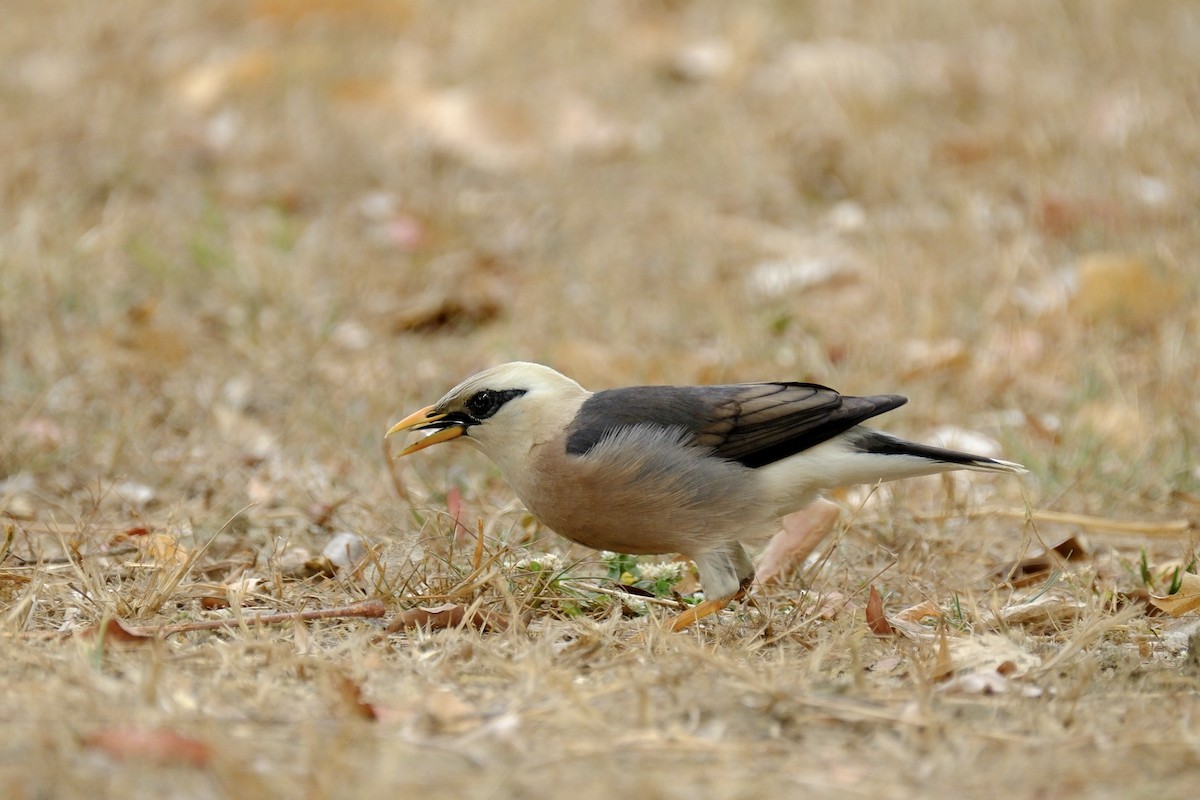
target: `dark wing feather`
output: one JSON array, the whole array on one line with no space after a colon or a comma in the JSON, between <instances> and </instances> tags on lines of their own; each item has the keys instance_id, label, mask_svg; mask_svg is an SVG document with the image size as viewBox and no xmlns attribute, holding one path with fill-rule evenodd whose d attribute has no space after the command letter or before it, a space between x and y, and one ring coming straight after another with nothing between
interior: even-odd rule
<instances>
[{"instance_id":1,"label":"dark wing feather","mask_svg":"<svg viewBox=\"0 0 1200 800\"><path fill-rule=\"evenodd\" d=\"M693 445L712 448L717 455L752 468L762 467L823 442L867 419L902 405L907 399L896 395L865 397L845 397L830 388L814 384L785 382L693 387L650 386L615 389L596 393L585 402L568 432L566 450L573 455L584 455L613 431L636 425L651 425L691 432Z\"/></svg>"}]
</instances>

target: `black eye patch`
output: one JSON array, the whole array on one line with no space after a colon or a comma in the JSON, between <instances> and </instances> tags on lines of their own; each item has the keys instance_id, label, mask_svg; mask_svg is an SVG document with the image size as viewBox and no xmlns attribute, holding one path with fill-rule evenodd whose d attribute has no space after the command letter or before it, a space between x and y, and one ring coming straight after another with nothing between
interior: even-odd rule
<instances>
[{"instance_id":1,"label":"black eye patch","mask_svg":"<svg viewBox=\"0 0 1200 800\"><path fill-rule=\"evenodd\" d=\"M525 389L516 389L496 390L484 389L473 394L464 405L464 409L475 419L481 421L494 415L507 402L526 393Z\"/></svg>"}]
</instances>

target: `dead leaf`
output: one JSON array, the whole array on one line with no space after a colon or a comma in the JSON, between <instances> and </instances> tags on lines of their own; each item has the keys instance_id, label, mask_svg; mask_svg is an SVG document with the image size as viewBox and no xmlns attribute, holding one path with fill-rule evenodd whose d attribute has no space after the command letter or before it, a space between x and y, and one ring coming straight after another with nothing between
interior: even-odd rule
<instances>
[{"instance_id":1,"label":"dead leaf","mask_svg":"<svg viewBox=\"0 0 1200 800\"><path fill-rule=\"evenodd\" d=\"M942 619L944 615L941 609L936 603L931 600L926 600L919 604L907 608L895 615L895 619L908 622L918 623L925 619L929 618Z\"/></svg>"},{"instance_id":2,"label":"dead leaf","mask_svg":"<svg viewBox=\"0 0 1200 800\"><path fill-rule=\"evenodd\" d=\"M834 527L840 515L840 506L824 500L813 503L801 511L784 516L781 521L782 530L771 539L759 561L756 571L757 581L762 584L779 582L801 566Z\"/></svg>"},{"instance_id":3,"label":"dead leaf","mask_svg":"<svg viewBox=\"0 0 1200 800\"><path fill-rule=\"evenodd\" d=\"M857 606L848 598L838 591L833 591L821 598L821 604L813 613L813 617L818 619L829 620L836 618L843 610L854 612Z\"/></svg>"},{"instance_id":4,"label":"dead leaf","mask_svg":"<svg viewBox=\"0 0 1200 800\"><path fill-rule=\"evenodd\" d=\"M1025 649L1017 642L1004 635L995 633L977 633L968 637L956 638L950 641L949 646L958 673L977 672L994 672L1011 677L1017 677L1033 671L1041 665L1041 659Z\"/></svg>"},{"instance_id":5,"label":"dead leaf","mask_svg":"<svg viewBox=\"0 0 1200 800\"><path fill-rule=\"evenodd\" d=\"M1051 549L1066 561L1078 561L1090 559L1091 555L1087 546L1082 540L1075 536L1069 536L1051 548Z\"/></svg>"},{"instance_id":6,"label":"dead leaf","mask_svg":"<svg viewBox=\"0 0 1200 800\"><path fill-rule=\"evenodd\" d=\"M1172 616L1179 616L1200 609L1200 576L1192 573L1182 573L1180 587L1174 594L1163 596L1151 595L1149 601L1156 607Z\"/></svg>"},{"instance_id":7,"label":"dead leaf","mask_svg":"<svg viewBox=\"0 0 1200 800\"><path fill-rule=\"evenodd\" d=\"M504 615L491 611L476 610L468 620L466 607L460 604L447 603L433 607L417 607L398 613L385 630L386 634L416 628L426 628L432 630L448 629L464 626L482 631L492 630L503 631L509 626L509 619Z\"/></svg>"},{"instance_id":8,"label":"dead leaf","mask_svg":"<svg viewBox=\"0 0 1200 800\"><path fill-rule=\"evenodd\" d=\"M868 602L866 608L866 623L871 632L877 636L884 637L895 636L895 630L885 617L882 599L873 584L870 589Z\"/></svg>"},{"instance_id":9,"label":"dead leaf","mask_svg":"<svg viewBox=\"0 0 1200 800\"><path fill-rule=\"evenodd\" d=\"M1032 631L1059 628L1079 618L1084 612L1086 604L1076 598L1064 595L1046 594L1030 602L1017 604L1003 608L997 612L986 614L981 621L985 624L1011 626L1019 626Z\"/></svg>"},{"instance_id":10,"label":"dead leaf","mask_svg":"<svg viewBox=\"0 0 1200 800\"><path fill-rule=\"evenodd\" d=\"M333 685L344 709L353 716L372 721L379 719L379 712L375 705L364 700L362 685L345 673L336 673L333 677Z\"/></svg>"},{"instance_id":11,"label":"dead leaf","mask_svg":"<svg viewBox=\"0 0 1200 800\"><path fill-rule=\"evenodd\" d=\"M188 551L180 545L172 535L164 533L155 533L144 538L140 542L143 557L161 566L180 567L187 563L189 556Z\"/></svg>"},{"instance_id":12,"label":"dead leaf","mask_svg":"<svg viewBox=\"0 0 1200 800\"><path fill-rule=\"evenodd\" d=\"M1064 569L1069 562L1084 561L1091 557L1086 545L1077 537L1069 536L1046 551L1035 552L1015 562L1011 562L995 572L997 576L1006 579L1012 587L1022 587L1043 582L1056 570Z\"/></svg>"},{"instance_id":13,"label":"dead leaf","mask_svg":"<svg viewBox=\"0 0 1200 800\"><path fill-rule=\"evenodd\" d=\"M471 289L460 286L453 294L448 292L428 292L394 313L391 326L394 333L419 332L434 332L446 330L469 330L495 320L504 308L497 294L484 289Z\"/></svg>"},{"instance_id":14,"label":"dead leaf","mask_svg":"<svg viewBox=\"0 0 1200 800\"><path fill-rule=\"evenodd\" d=\"M85 638L95 639L104 644L143 645L151 643L155 640L155 637L129 627L118 618L110 618L104 621L84 629L77 631L75 635Z\"/></svg>"},{"instance_id":15,"label":"dead leaf","mask_svg":"<svg viewBox=\"0 0 1200 800\"><path fill-rule=\"evenodd\" d=\"M942 681L954 674L955 670L954 662L951 656L951 651L948 637L943 626L939 632L939 643L938 652L931 677L935 681Z\"/></svg>"},{"instance_id":16,"label":"dead leaf","mask_svg":"<svg viewBox=\"0 0 1200 800\"><path fill-rule=\"evenodd\" d=\"M902 659L897 656L887 656L876 661L868 666L867 670L875 673L884 674L888 674L896 670L902 663Z\"/></svg>"},{"instance_id":17,"label":"dead leaf","mask_svg":"<svg viewBox=\"0 0 1200 800\"><path fill-rule=\"evenodd\" d=\"M85 746L97 749L117 760L143 760L161 764L176 763L199 767L207 765L211 759L211 748L207 743L167 728L155 727L146 728L129 726L101 729L86 736L82 742Z\"/></svg>"}]
</instances>

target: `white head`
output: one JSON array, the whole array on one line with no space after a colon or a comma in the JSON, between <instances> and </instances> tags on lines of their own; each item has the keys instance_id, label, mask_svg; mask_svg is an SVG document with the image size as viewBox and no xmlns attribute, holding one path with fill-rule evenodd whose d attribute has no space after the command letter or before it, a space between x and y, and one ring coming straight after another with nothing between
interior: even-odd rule
<instances>
[{"instance_id":1,"label":"white head","mask_svg":"<svg viewBox=\"0 0 1200 800\"><path fill-rule=\"evenodd\" d=\"M401 451L401 457L438 443L461 437L490 457L505 471L519 466L534 445L560 434L574 417L580 405L590 394L576 382L543 365L526 362L511 362L488 369L467 379L451 390L437 402L406 417L388 431L388 436L403 430L434 430L432 434Z\"/></svg>"}]
</instances>

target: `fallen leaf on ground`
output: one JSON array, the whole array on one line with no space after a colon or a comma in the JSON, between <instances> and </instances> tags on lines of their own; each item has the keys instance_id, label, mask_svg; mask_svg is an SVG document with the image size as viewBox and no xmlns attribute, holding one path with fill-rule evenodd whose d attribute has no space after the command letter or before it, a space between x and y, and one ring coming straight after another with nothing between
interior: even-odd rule
<instances>
[{"instance_id":1,"label":"fallen leaf on ground","mask_svg":"<svg viewBox=\"0 0 1200 800\"><path fill-rule=\"evenodd\" d=\"M448 603L432 607L417 607L398 613L384 631L390 633L421 627L433 630L453 628L464 625L482 631L492 630L501 631L507 629L510 620L504 615L490 611L476 610L468 619L466 607L460 604Z\"/></svg>"},{"instance_id":2,"label":"fallen leaf on ground","mask_svg":"<svg viewBox=\"0 0 1200 800\"><path fill-rule=\"evenodd\" d=\"M772 538L760 559L756 572L758 582L764 584L780 581L800 566L832 530L840 515L840 506L824 500L813 503L801 511L784 516L781 521L782 530Z\"/></svg>"},{"instance_id":3,"label":"fallen leaf on ground","mask_svg":"<svg viewBox=\"0 0 1200 800\"><path fill-rule=\"evenodd\" d=\"M354 716L373 721L378 719L380 715L375 705L365 700L361 684L348 675L341 673L336 673L333 678L333 685L344 709Z\"/></svg>"},{"instance_id":4,"label":"fallen leaf on ground","mask_svg":"<svg viewBox=\"0 0 1200 800\"><path fill-rule=\"evenodd\" d=\"M1075 536L1070 536L1046 551L1035 552L1015 562L1011 562L995 572L997 576L1007 580L1012 587L1022 587L1045 581L1052 572L1063 569L1068 562L1084 561L1090 559L1091 555L1085 543Z\"/></svg>"},{"instance_id":5,"label":"fallen leaf on ground","mask_svg":"<svg viewBox=\"0 0 1200 800\"><path fill-rule=\"evenodd\" d=\"M143 760L158 763L180 763L198 767L205 766L211 759L211 748L207 743L166 728L144 728L131 726L101 729L86 736L83 741L84 745L101 751L118 760Z\"/></svg>"},{"instance_id":6,"label":"fallen leaf on ground","mask_svg":"<svg viewBox=\"0 0 1200 800\"><path fill-rule=\"evenodd\" d=\"M143 645L153 642L155 637L127 627L120 619L111 618L107 620L76 632L77 636L99 640L104 644L110 643Z\"/></svg>"},{"instance_id":7,"label":"fallen leaf on ground","mask_svg":"<svg viewBox=\"0 0 1200 800\"><path fill-rule=\"evenodd\" d=\"M945 680L954 674L955 668L948 637L943 626L939 633L939 642L938 651L931 678L936 681Z\"/></svg>"},{"instance_id":8,"label":"fallen leaf on ground","mask_svg":"<svg viewBox=\"0 0 1200 800\"><path fill-rule=\"evenodd\" d=\"M1156 607L1172 616L1179 616L1200 609L1200 576L1192 573L1182 573L1180 587L1174 594L1163 596L1151 595L1149 601Z\"/></svg>"},{"instance_id":9,"label":"fallen leaf on ground","mask_svg":"<svg viewBox=\"0 0 1200 800\"><path fill-rule=\"evenodd\" d=\"M944 615L941 609L936 603L931 600L928 600L903 610L895 615L895 619L908 622L918 623L925 619L930 618L941 619Z\"/></svg>"},{"instance_id":10,"label":"fallen leaf on ground","mask_svg":"<svg viewBox=\"0 0 1200 800\"><path fill-rule=\"evenodd\" d=\"M394 313L391 324L394 333L417 332L434 332L448 329L469 330L494 320L502 313L503 305L497 293L483 289L470 290L460 288L454 293L430 292L416 299Z\"/></svg>"},{"instance_id":11,"label":"fallen leaf on ground","mask_svg":"<svg viewBox=\"0 0 1200 800\"><path fill-rule=\"evenodd\" d=\"M1020 626L1032 631L1061 628L1079 618L1086 608L1086 604L1076 598L1062 595L1048 594L1034 600L1005 607L996 612L984 614L982 621L985 625L998 626Z\"/></svg>"},{"instance_id":12,"label":"fallen leaf on ground","mask_svg":"<svg viewBox=\"0 0 1200 800\"><path fill-rule=\"evenodd\" d=\"M165 533L156 533L148 536L140 541L143 557L163 566L179 567L187 563L189 556L188 551L180 545L174 537Z\"/></svg>"},{"instance_id":13,"label":"fallen leaf on ground","mask_svg":"<svg viewBox=\"0 0 1200 800\"><path fill-rule=\"evenodd\" d=\"M997 673L1009 677L1017 677L1036 669L1041 663L1041 659L1024 649L1016 642L1004 635L993 633L984 633L951 640L948 646L959 674L970 672L988 672Z\"/></svg>"},{"instance_id":14,"label":"fallen leaf on ground","mask_svg":"<svg viewBox=\"0 0 1200 800\"><path fill-rule=\"evenodd\" d=\"M885 637L895 635L895 630L885 617L882 599L873 584L870 589L868 602L866 608L866 622L868 627L876 636Z\"/></svg>"}]
</instances>

